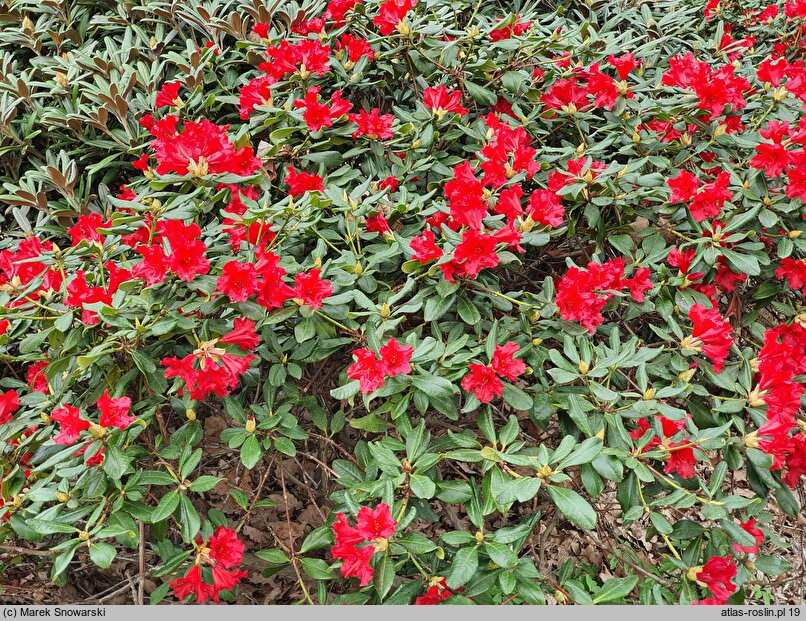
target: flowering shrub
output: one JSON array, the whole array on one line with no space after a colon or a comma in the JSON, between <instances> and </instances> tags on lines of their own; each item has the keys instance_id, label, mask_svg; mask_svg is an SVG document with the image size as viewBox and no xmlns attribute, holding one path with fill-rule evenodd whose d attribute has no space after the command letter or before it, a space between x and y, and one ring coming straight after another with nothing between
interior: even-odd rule
<instances>
[{"instance_id":1,"label":"flowering shrub","mask_svg":"<svg viewBox=\"0 0 806 621\"><path fill-rule=\"evenodd\" d=\"M801 235L806 214L805 3L801 0L624 3L603 1L538 4L421 0L334 0L306 5L225 0L176 3L16 3L4 19L0 81L0 226L0 553L47 563L53 583L65 586L88 561L111 575L134 560L135 600L343 603L743 603L796 601L772 579L793 571L788 548L802 543L806 432L801 400L806 366L806 247Z\"/></svg>"}]
</instances>

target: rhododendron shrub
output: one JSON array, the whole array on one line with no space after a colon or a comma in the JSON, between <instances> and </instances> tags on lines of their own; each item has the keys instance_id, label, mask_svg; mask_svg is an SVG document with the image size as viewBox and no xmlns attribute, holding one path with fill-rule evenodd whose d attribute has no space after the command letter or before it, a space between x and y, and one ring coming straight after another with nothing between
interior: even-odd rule
<instances>
[{"instance_id":1,"label":"rhododendron shrub","mask_svg":"<svg viewBox=\"0 0 806 621\"><path fill-rule=\"evenodd\" d=\"M541 3L325 0L306 4L189 1L169 12L158 3L73 3L66 13L31 3L4 13L0 92L0 561L13 582L43 576L99 600L111 591L131 602L396 604L797 603L802 554L806 443L803 385L806 374L806 116L806 10L801 0L766 2Z\"/></svg>"}]
</instances>

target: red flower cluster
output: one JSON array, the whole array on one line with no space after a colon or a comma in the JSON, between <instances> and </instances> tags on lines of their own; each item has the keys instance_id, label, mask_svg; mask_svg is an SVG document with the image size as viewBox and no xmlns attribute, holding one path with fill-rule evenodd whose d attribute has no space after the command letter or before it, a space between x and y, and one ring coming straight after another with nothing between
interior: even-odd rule
<instances>
[{"instance_id":1,"label":"red flower cluster","mask_svg":"<svg viewBox=\"0 0 806 621\"><path fill-rule=\"evenodd\" d=\"M763 531L756 527L757 521L754 517L745 522L738 525L755 539L755 544L750 546L744 546L734 543L732 545L735 551L739 553L744 553L757 554L759 551L759 545L765 541L765 535Z\"/></svg>"},{"instance_id":2,"label":"red flower cluster","mask_svg":"<svg viewBox=\"0 0 806 621\"><path fill-rule=\"evenodd\" d=\"M546 110L560 110L572 115L578 111L594 108L606 108L612 110L620 94L629 99L634 98L634 93L630 92L626 80L630 70L636 65L631 54L620 59L616 59L611 55L611 63L616 69L621 81L617 82L614 78L601 72L599 63L594 63L587 69L575 68L573 73L568 79L564 78L556 81L551 87L540 99L545 105ZM593 97L592 105L587 97Z\"/></svg>"},{"instance_id":3,"label":"red flower cluster","mask_svg":"<svg viewBox=\"0 0 806 621\"><path fill-rule=\"evenodd\" d=\"M423 92L423 104L437 117L438 121L442 120L446 114L457 114L461 116L468 113L468 109L461 105L461 92L454 90L450 91L444 86L426 88Z\"/></svg>"},{"instance_id":4,"label":"red flower cluster","mask_svg":"<svg viewBox=\"0 0 806 621\"><path fill-rule=\"evenodd\" d=\"M513 357L519 352L519 346L513 342L509 342L503 346L496 344L492 358L489 365L473 364L468 365L469 373L463 377L461 386L468 392L472 392L482 403L489 403L494 397L502 397L504 386L498 376L513 381L525 372L526 366L522 360Z\"/></svg>"},{"instance_id":5,"label":"red flower cluster","mask_svg":"<svg viewBox=\"0 0 806 621\"><path fill-rule=\"evenodd\" d=\"M179 377L184 381L184 387L180 389L180 394L187 390L191 399L202 400L209 394L226 395L238 385L239 377L246 372L255 355L237 356L226 351L219 343L236 345L242 350L253 349L259 341L255 331L255 323L248 319L240 318L235 320L233 329L222 337L201 343L196 350L183 358L167 357L162 359L161 364L166 367L165 378Z\"/></svg>"},{"instance_id":6,"label":"red flower cluster","mask_svg":"<svg viewBox=\"0 0 806 621\"><path fill-rule=\"evenodd\" d=\"M689 575L697 582L708 589L714 597L703 600L698 603L705 604L723 605L727 600L738 588L731 580L737 575L737 569L730 554L724 557L710 557L704 566L690 568Z\"/></svg>"},{"instance_id":7,"label":"red flower cluster","mask_svg":"<svg viewBox=\"0 0 806 621\"><path fill-rule=\"evenodd\" d=\"M304 109L303 118L309 130L313 132L318 131L323 128L327 128L332 126L334 121L342 117L351 109L352 105L349 101L341 98L341 91L336 91L331 95L330 102L330 106L319 102L319 97L320 87L310 87L303 99L298 99L294 101L294 106L300 109Z\"/></svg>"},{"instance_id":8,"label":"red flower cluster","mask_svg":"<svg viewBox=\"0 0 806 621\"><path fill-rule=\"evenodd\" d=\"M380 34L385 36L389 35L396 30L404 34L408 33L407 26L405 22L406 15L416 4L416 0L385 0L380 6L379 14L373 18L373 23L378 27Z\"/></svg>"},{"instance_id":9,"label":"red flower cluster","mask_svg":"<svg viewBox=\"0 0 806 621\"><path fill-rule=\"evenodd\" d=\"M454 595L447 587L446 578L435 576L431 581L426 593L416 598L414 604L417 605L437 605Z\"/></svg>"},{"instance_id":10,"label":"red flower cluster","mask_svg":"<svg viewBox=\"0 0 806 621\"><path fill-rule=\"evenodd\" d=\"M656 436L644 447L643 452L650 451L659 447L668 453L664 470L668 474L678 473L682 478L691 478L695 476L696 460L691 442L685 439L679 442L672 442L671 438L685 429L687 419L671 420L662 416L656 416L662 428L662 439ZM646 432L651 429L648 419L642 418L637 420L638 428L630 432L631 437L637 439L643 437Z\"/></svg>"},{"instance_id":11,"label":"red flower cluster","mask_svg":"<svg viewBox=\"0 0 806 621\"><path fill-rule=\"evenodd\" d=\"M85 304L102 303L111 307L113 296L121 284L131 279L133 275L127 270L118 268L115 263L110 261L105 263L103 267L108 271L106 286L89 286L86 280L86 273L82 270L76 270L74 279L67 285L67 296L64 303L68 306L81 307ZM93 325L100 322L96 311L86 309L82 310L82 321L87 325Z\"/></svg>"},{"instance_id":12,"label":"red flower cluster","mask_svg":"<svg viewBox=\"0 0 806 621\"><path fill-rule=\"evenodd\" d=\"M348 114L349 122L357 124L357 129L353 132L352 137L355 138L362 135L379 140L387 139L393 137L392 127L394 120L394 116L390 114L385 114L381 115L379 108L374 108L369 112L361 110L356 114Z\"/></svg>"},{"instance_id":13,"label":"red flower cluster","mask_svg":"<svg viewBox=\"0 0 806 621\"><path fill-rule=\"evenodd\" d=\"M20 240L16 251L6 250L0 251L0 285L11 292L17 291L22 292L27 290L26 299L35 299L38 295L61 289L62 283L62 274L55 265L49 265L45 262L33 260L47 252L53 251L54 247L53 243L49 241L44 242L36 236ZM24 304L25 300L9 302L10 307L15 307ZM41 279L40 283L32 289L31 285L36 279Z\"/></svg>"},{"instance_id":14,"label":"red flower cluster","mask_svg":"<svg viewBox=\"0 0 806 621\"><path fill-rule=\"evenodd\" d=\"M352 380L358 380L361 392L368 394L372 393L383 385L386 378L411 373L410 361L413 351L413 347L406 345L400 345L394 338L390 338L385 346L380 347L379 352L380 359L371 349L359 349L352 352L356 360L347 368L347 377Z\"/></svg>"},{"instance_id":15,"label":"red flower cluster","mask_svg":"<svg viewBox=\"0 0 806 621\"><path fill-rule=\"evenodd\" d=\"M297 172L295 168L291 166L286 166L287 173L284 180L289 187L289 192L290 196L295 197L303 195L309 191L324 191L323 179L317 175L303 172Z\"/></svg>"},{"instance_id":16,"label":"red flower cluster","mask_svg":"<svg viewBox=\"0 0 806 621\"><path fill-rule=\"evenodd\" d=\"M713 369L715 373L720 373L729 350L733 343L732 330L730 324L724 320L717 309L707 309L700 304L695 304L689 309L688 317L693 323L692 334L681 341L681 348L704 353L713 362Z\"/></svg>"},{"instance_id":17,"label":"red flower cluster","mask_svg":"<svg viewBox=\"0 0 806 621\"><path fill-rule=\"evenodd\" d=\"M730 105L734 111L741 111L747 104L742 94L750 89L750 83L745 79L734 75L735 67L731 64L726 64L714 72L707 62L698 61L692 53L688 52L685 56L674 55L670 60L670 67L664 74L662 80L664 85L680 87L694 91L698 98L698 107L714 117L722 115L726 106Z\"/></svg>"},{"instance_id":18,"label":"red flower cluster","mask_svg":"<svg viewBox=\"0 0 806 621\"><path fill-rule=\"evenodd\" d=\"M131 403L130 398L125 396L116 398L111 397L106 389L97 402L97 407L100 412L100 416L98 426L102 428L112 428L125 429L137 419L129 414ZM56 444L74 445L82 432L89 429L93 425L90 421L80 418L80 409L63 403L59 408L55 409L50 416L51 420L60 423L59 434L53 439Z\"/></svg>"},{"instance_id":19,"label":"red flower cluster","mask_svg":"<svg viewBox=\"0 0 806 621\"><path fill-rule=\"evenodd\" d=\"M267 61L259 65L260 70L266 72L268 77L275 82L290 74L297 74L305 80L310 74L323 75L329 70L330 55L331 51L330 47L314 39L306 38L293 43L286 40L281 41L278 46L271 46L266 49L265 54Z\"/></svg>"},{"instance_id":20,"label":"red flower cluster","mask_svg":"<svg viewBox=\"0 0 806 621\"><path fill-rule=\"evenodd\" d=\"M220 592L232 590L247 574L246 570L232 569L241 563L244 551L244 544L238 540L237 534L234 530L221 526L215 532L205 543L200 537L195 543L197 552L194 565L189 569L185 576L170 582L176 597L181 600L192 594L196 595L198 604L204 603L210 599L218 604ZM204 581L202 563L210 565L212 584Z\"/></svg>"},{"instance_id":21,"label":"red flower cluster","mask_svg":"<svg viewBox=\"0 0 806 621\"><path fill-rule=\"evenodd\" d=\"M773 469L787 468L783 480L788 486L795 487L800 477L806 473L806 435L800 432L796 417L800 404L800 398L803 392L803 385L795 381L796 377L806 372L806 328L796 323L791 325L782 325L766 331L763 345L757 361L758 369L755 386L748 396L748 406L753 407L767 406L766 416L768 422L745 438L745 445L759 448L773 457ZM796 435L789 436L794 430Z\"/></svg>"},{"instance_id":22,"label":"red flower cluster","mask_svg":"<svg viewBox=\"0 0 806 621\"><path fill-rule=\"evenodd\" d=\"M9 390L4 393L0 393L0 425L5 425L11 420L14 412L19 409L20 403L18 393L14 390Z\"/></svg>"},{"instance_id":23,"label":"red flower cluster","mask_svg":"<svg viewBox=\"0 0 806 621\"><path fill-rule=\"evenodd\" d=\"M649 278L650 272L649 268L638 268L632 278L624 278L625 265L623 259L616 259L602 264L592 262L587 265L587 269L571 267L559 281L555 302L559 309L562 319L570 321L578 321L592 333L604 320L601 312L606 303L626 287L631 297L638 302L643 302L645 292L651 290L653 286Z\"/></svg>"},{"instance_id":24,"label":"red flower cluster","mask_svg":"<svg viewBox=\"0 0 806 621\"><path fill-rule=\"evenodd\" d=\"M152 126L151 132L154 138L151 142L158 164L155 170L160 175L171 173L198 177L210 174L230 173L241 176L252 176L260 167L260 161L254 154L252 147L244 146L237 149L227 135L228 125L219 126L206 120L198 121L184 121L182 131L176 130L180 118L170 114Z\"/></svg>"},{"instance_id":25,"label":"red flower cluster","mask_svg":"<svg viewBox=\"0 0 806 621\"><path fill-rule=\"evenodd\" d=\"M803 259L799 260L786 257L781 260L780 266L776 269L775 274L776 278L785 279L792 290L796 290L800 289L803 294L806 295L806 260Z\"/></svg>"},{"instance_id":26,"label":"red flower cluster","mask_svg":"<svg viewBox=\"0 0 806 621\"><path fill-rule=\"evenodd\" d=\"M684 170L675 178L666 181L672 191L669 202L688 202L691 215L698 222L715 217L719 215L725 203L733 200L733 194L728 188L731 174L725 171L719 172L714 181L701 186L699 179L690 172Z\"/></svg>"},{"instance_id":27,"label":"red flower cluster","mask_svg":"<svg viewBox=\"0 0 806 621\"><path fill-rule=\"evenodd\" d=\"M199 275L206 274L210 268L210 262L203 256L208 247L200 240L201 230L196 223L185 224L179 220L165 220L157 223L156 231L149 245L136 245L134 251L142 255L143 259L132 267L132 276L145 279L147 287L164 281L166 273L171 272L184 281L189 282ZM168 242L168 252L164 249L163 241Z\"/></svg>"},{"instance_id":28,"label":"red flower cluster","mask_svg":"<svg viewBox=\"0 0 806 621\"><path fill-rule=\"evenodd\" d=\"M331 551L333 558L342 560L341 573L345 578L358 577L362 587L368 585L373 576L373 569L370 564L370 560L376 551L385 551L387 547L387 539L394 534L397 523L391 516L390 508L386 503L381 503L373 510L368 507L363 507L358 511L356 527L352 527L348 524L346 515L342 513L336 514L336 520L333 525L333 531L335 535L335 545ZM356 547L365 542L371 545Z\"/></svg>"}]
</instances>

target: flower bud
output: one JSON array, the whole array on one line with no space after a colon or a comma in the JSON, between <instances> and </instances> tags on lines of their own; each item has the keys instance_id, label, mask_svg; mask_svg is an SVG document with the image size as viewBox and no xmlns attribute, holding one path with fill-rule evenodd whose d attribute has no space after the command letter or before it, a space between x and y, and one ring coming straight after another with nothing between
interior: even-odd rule
<instances>
[{"instance_id":1,"label":"flower bud","mask_svg":"<svg viewBox=\"0 0 806 621\"><path fill-rule=\"evenodd\" d=\"M187 408L185 411L186 416L189 421L194 421L197 419L197 415L195 409L191 408Z\"/></svg>"},{"instance_id":2,"label":"flower bud","mask_svg":"<svg viewBox=\"0 0 806 621\"><path fill-rule=\"evenodd\" d=\"M801 235L801 231L799 230L793 230L789 232L787 236L791 239L796 239L800 237Z\"/></svg>"},{"instance_id":3,"label":"flower bud","mask_svg":"<svg viewBox=\"0 0 806 621\"><path fill-rule=\"evenodd\" d=\"M578 369L579 367L580 374L584 375L588 373L589 369L590 368L588 363L584 360L580 360L578 364Z\"/></svg>"},{"instance_id":4,"label":"flower bud","mask_svg":"<svg viewBox=\"0 0 806 621\"><path fill-rule=\"evenodd\" d=\"M56 497L57 501L62 503L66 503L70 498L69 494L68 494L64 492L60 491L56 493Z\"/></svg>"},{"instance_id":5,"label":"flower bud","mask_svg":"<svg viewBox=\"0 0 806 621\"><path fill-rule=\"evenodd\" d=\"M90 535L86 530L78 533L78 536L79 540L83 541L87 541L90 539Z\"/></svg>"},{"instance_id":6,"label":"flower bud","mask_svg":"<svg viewBox=\"0 0 806 621\"><path fill-rule=\"evenodd\" d=\"M692 378L696 372L696 368L690 368L678 374L678 378L682 381L688 383Z\"/></svg>"},{"instance_id":7,"label":"flower bud","mask_svg":"<svg viewBox=\"0 0 806 621\"><path fill-rule=\"evenodd\" d=\"M388 319L391 313L391 308L388 303L383 303L381 306L380 311L380 315L383 320Z\"/></svg>"},{"instance_id":8,"label":"flower bud","mask_svg":"<svg viewBox=\"0 0 806 621\"><path fill-rule=\"evenodd\" d=\"M651 387L644 391L642 398L645 400L650 400L654 398L656 390L654 389L655 388Z\"/></svg>"},{"instance_id":9,"label":"flower bud","mask_svg":"<svg viewBox=\"0 0 806 621\"><path fill-rule=\"evenodd\" d=\"M474 536L477 543L482 543L484 540L484 535L482 531L477 531Z\"/></svg>"},{"instance_id":10,"label":"flower bud","mask_svg":"<svg viewBox=\"0 0 806 621\"><path fill-rule=\"evenodd\" d=\"M256 422L254 417L250 415L249 417L248 415L245 425L245 430L249 433L254 433L256 428Z\"/></svg>"}]
</instances>

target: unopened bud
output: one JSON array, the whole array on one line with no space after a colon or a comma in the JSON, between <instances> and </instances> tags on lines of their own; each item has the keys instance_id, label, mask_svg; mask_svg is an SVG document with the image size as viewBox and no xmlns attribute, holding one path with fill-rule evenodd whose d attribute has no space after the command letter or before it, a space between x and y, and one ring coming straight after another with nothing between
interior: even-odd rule
<instances>
[{"instance_id":1,"label":"unopened bud","mask_svg":"<svg viewBox=\"0 0 806 621\"><path fill-rule=\"evenodd\" d=\"M484 535L482 531L477 531L474 536L477 543L482 543L484 540Z\"/></svg>"},{"instance_id":2,"label":"unopened bud","mask_svg":"<svg viewBox=\"0 0 806 621\"><path fill-rule=\"evenodd\" d=\"M253 416L249 416L245 424L245 430L249 433L254 433L256 428L256 422L254 417Z\"/></svg>"},{"instance_id":3,"label":"unopened bud","mask_svg":"<svg viewBox=\"0 0 806 621\"><path fill-rule=\"evenodd\" d=\"M682 381L688 383L692 378L696 372L696 368L690 368L678 374L678 378Z\"/></svg>"},{"instance_id":4,"label":"unopened bud","mask_svg":"<svg viewBox=\"0 0 806 621\"><path fill-rule=\"evenodd\" d=\"M85 531L78 532L78 536L79 540L83 541L87 541L91 538L89 532Z\"/></svg>"},{"instance_id":5,"label":"unopened bud","mask_svg":"<svg viewBox=\"0 0 806 621\"><path fill-rule=\"evenodd\" d=\"M381 305L380 314L380 315L382 319L386 319L390 316L391 312L391 307L386 303L385 303Z\"/></svg>"},{"instance_id":6,"label":"unopened bud","mask_svg":"<svg viewBox=\"0 0 806 621\"><path fill-rule=\"evenodd\" d=\"M187 408L185 411L186 416L189 421L194 421L197 419L197 415L195 409L191 408Z\"/></svg>"},{"instance_id":7,"label":"unopened bud","mask_svg":"<svg viewBox=\"0 0 806 621\"><path fill-rule=\"evenodd\" d=\"M69 494L68 494L64 492L60 491L56 493L56 497L57 501L62 503L66 503L70 498Z\"/></svg>"},{"instance_id":8,"label":"unopened bud","mask_svg":"<svg viewBox=\"0 0 806 621\"><path fill-rule=\"evenodd\" d=\"M588 363L584 360L580 360L578 364L579 372L583 375L587 374L590 368Z\"/></svg>"},{"instance_id":9,"label":"unopened bud","mask_svg":"<svg viewBox=\"0 0 806 621\"><path fill-rule=\"evenodd\" d=\"M801 231L799 230L793 230L789 232L787 236L791 239L796 239L800 237L801 235Z\"/></svg>"},{"instance_id":10,"label":"unopened bud","mask_svg":"<svg viewBox=\"0 0 806 621\"><path fill-rule=\"evenodd\" d=\"M651 387L644 391L643 395L643 399L646 400L650 400L654 398L656 390L655 392L655 388Z\"/></svg>"}]
</instances>

